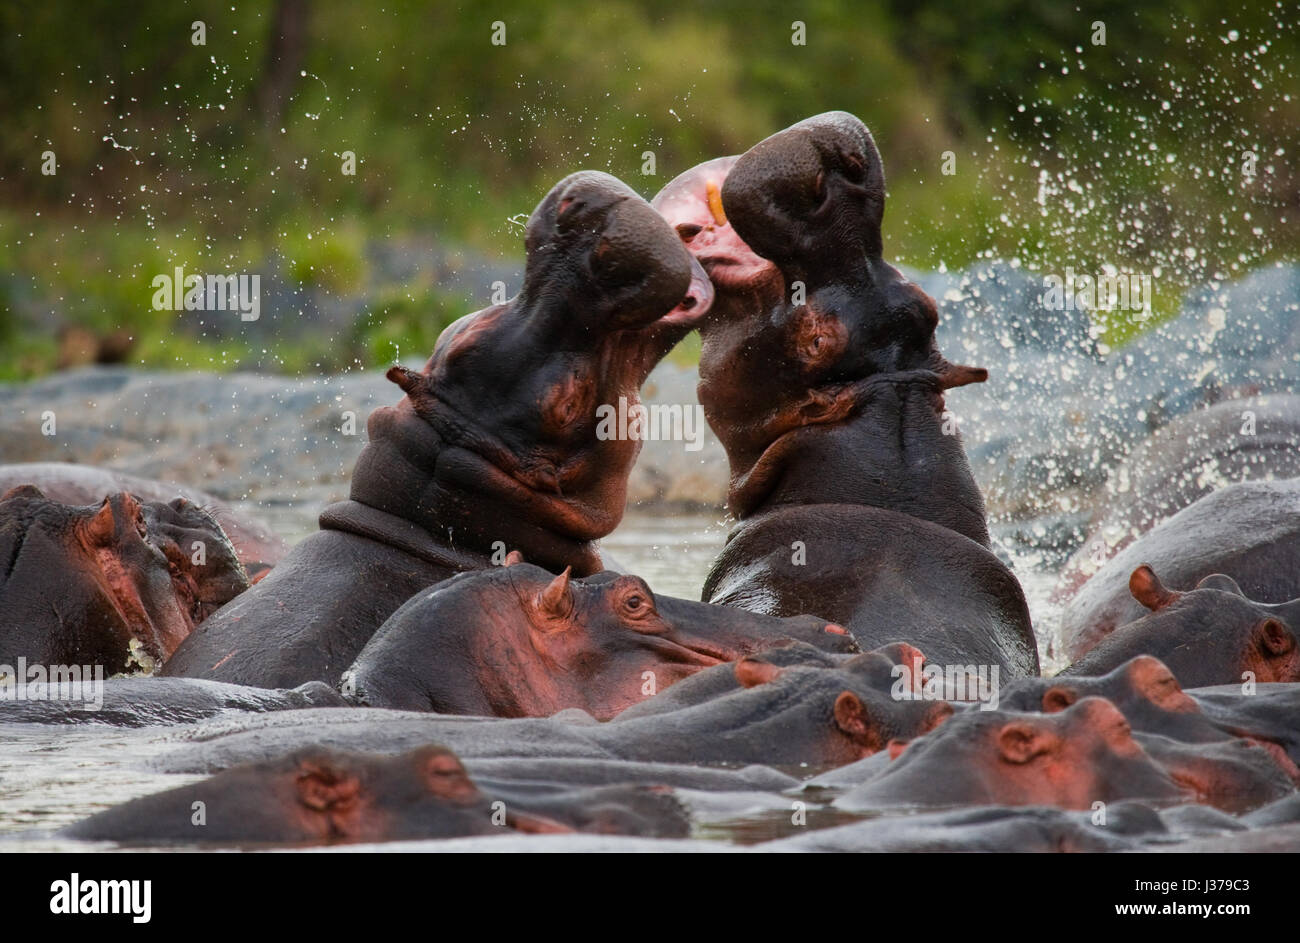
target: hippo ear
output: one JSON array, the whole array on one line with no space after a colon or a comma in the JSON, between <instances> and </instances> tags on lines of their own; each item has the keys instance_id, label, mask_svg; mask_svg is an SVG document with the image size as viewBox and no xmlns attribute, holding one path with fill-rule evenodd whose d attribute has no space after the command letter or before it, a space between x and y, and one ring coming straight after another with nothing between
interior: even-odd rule
<instances>
[{"instance_id":1,"label":"hippo ear","mask_svg":"<svg viewBox=\"0 0 1300 943\"><path fill-rule=\"evenodd\" d=\"M44 494L37 486L30 484L24 484L13 487L0 496L0 501L2 501L17 497L38 498L46 498Z\"/></svg>"},{"instance_id":2,"label":"hippo ear","mask_svg":"<svg viewBox=\"0 0 1300 943\"><path fill-rule=\"evenodd\" d=\"M1078 691L1062 686L1053 686L1044 693L1042 699L1042 711L1046 713L1054 713L1062 711L1074 704L1078 699Z\"/></svg>"},{"instance_id":3,"label":"hippo ear","mask_svg":"<svg viewBox=\"0 0 1300 943\"><path fill-rule=\"evenodd\" d=\"M502 564L506 567L524 563L526 562L524 555L519 550L511 550L506 556Z\"/></svg>"},{"instance_id":4,"label":"hippo ear","mask_svg":"<svg viewBox=\"0 0 1300 943\"><path fill-rule=\"evenodd\" d=\"M873 752L883 747L878 731L872 722L867 709L860 698L853 691L844 690L838 696L834 704L833 713L836 726L852 740L870 748Z\"/></svg>"},{"instance_id":5,"label":"hippo ear","mask_svg":"<svg viewBox=\"0 0 1300 943\"><path fill-rule=\"evenodd\" d=\"M1151 611L1158 611L1180 598L1181 594L1167 589L1161 582L1150 565L1144 563L1136 568L1131 575L1129 583L1131 593L1136 600Z\"/></svg>"},{"instance_id":6,"label":"hippo ear","mask_svg":"<svg viewBox=\"0 0 1300 943\"><path fill-rule=\"evenodd\" d=\"M1261 621L1254 629L1253 633L1262 651L1271 656L1280 656L1285 655L1293 651L1296 645L1295 637L1287 625L1277 618L1270 617Z\"/></svg>"},{"instance_id":7,"label":"hippo ear","mask_svg":"<svg viewBox=\"0 0 1300 943\"><path fill-rule=\"evenodd\" d=\"M112 544L116 531L116 525L112 506L109 498L105 498L100 508L90 520L85 524L85 534L91 544L97 546L108 546Z\"/></svg>"},{"instance_id":8,"label":"hippo ear","mask_svg":"<svg viewBox=\"0 0 1300 943\"><path fill-rule=\"evenodd\" d=\"M540 611L549 618L556 619L565 619L572 613L574 606L573 596L570 587L570 577L571 567L566 567L564 571L558 575L541 591L536 596L535 603Z\"/></svg>"},{"instance_id":9,"label":"hippo ear","mask_svg":"<svg viewBox=\"0 0 1300 943\"><path fill-rule=\"evenodd\" d=\"M781 668L763 660L750 656L745 656L736 662L734 668L734 674L737 681L743 688L750 688L773 681L783 673Z\"/></svg>"},{"instance_id":10,"label":"hippo ear","mask_svg":"<svg viewBox=\"0 0 1300 943\"><path fill-rule=\"evenodd\" d=\"M398 365L389 368L385 375L387 379L399 386L417 408L426 404L430 398L430 380L429 375Z\"/></svg>"},{"instance_id":11,"label":"hippo ear","mask_svg":"<svg viewBox=\"0 0 1300 943\"><path fill-rule=\"evenodd\" d=\"M1031 723L1021 722L1013 722L1004 725L998 733L998 747L1004 761L1015 764L1027 763L1048 750L1051 744L1051 738L1043 731Z\"/></svg>"},{"instance_id":12,"label":"hippo ear","mask_svg":"<svg viewBox=\"0 0 1300 943\"><path fill-rule=\"evenodd\" d=\"M1225 574L1217 573L1205 577L1197 583L1196 589L1212 589L1245 597L1245 595L1238 583L1231 577Z\"/></svg>"},{"instance_id":13,"label":"hippo ear","mask_svg":"<svg viewBox=\"0 0 1300 943\"><path fill-rule=\"evenodd\" d=\"M300 803L313 811L333 813L345 812L355 807L361 792L360 779L347 770L326 760L312 759L300 762L296 783Z\"/></svg>"}]
</instances>

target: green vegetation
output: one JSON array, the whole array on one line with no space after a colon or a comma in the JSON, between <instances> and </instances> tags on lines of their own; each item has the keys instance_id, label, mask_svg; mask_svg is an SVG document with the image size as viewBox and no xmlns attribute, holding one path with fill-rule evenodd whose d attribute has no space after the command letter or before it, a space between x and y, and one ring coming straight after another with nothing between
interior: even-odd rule
<instances>
[{"instance_id":1,"label":"green vegetation","mask_svg":"<svg viewBox=\"0 0 1300 943\"><path fill-rule=\"evenodd\" d=\"M891 187L885 234L889 256L914 267L956 269L980 258L1016 258L1033 271L1156 270L1156 316L1174 313L1186 288L1298 253L1300 202L1296 131L1300 126L1299 37L1294 6L1200 0L1066 4L1037 0L919 5L909 0L679 3L624 0L565 5L506 0L491 4L326 4L303 0L95 3L54 2L0 6L0 342L0 379L45 373L63 358L55 330L70 327L132 335L130 360L150 366L273 367L294 372L423 360L444 324L487 303L487 286L441 283L428 267L396 275L374 262L374 247L424 239L506 266L521 255L521 220L559 177L584 166L614 172L646 196L701 159L737 151L806 115L841 107L860 115L877 134ZM190 272L272 272L317 298L362 311L345 330L305 328L258 340L205 334L185 312L152 310L150 280L179 266ZM1118 343L1138 328L1118 318L1106 336ZM794 20L806 26L806 45L791 44ZM491 44L495 20L506 24L505 46ZM57 173L41 173L47 150L56 156ZM194 21L204 23L206 44L193 44ZM646 151L654 153L655 175L642 174ZM1094 45L1096 20L1105 23L1105 45ZM1243 172L1247 151L1257 156L1254 175ZM956 173L940 172L950 150Z\"/></svg>"}]
</instances>

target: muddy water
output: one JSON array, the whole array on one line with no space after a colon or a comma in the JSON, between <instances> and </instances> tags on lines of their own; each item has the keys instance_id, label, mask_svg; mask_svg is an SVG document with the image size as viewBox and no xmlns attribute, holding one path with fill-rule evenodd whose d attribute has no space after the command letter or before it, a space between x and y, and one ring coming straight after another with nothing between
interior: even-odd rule
<instances>
[{"instance_id":1,"label":"muddy water","mask_svg":"<svg viewBox=\"0 0 1300 943\"><path fill-rule=\"evenodd\" d=\"M84 850L89 846L50 838L49 832L111 805L203 778L160 774L147 769L148 760L184 741L191 727L128 730L90 724L78 726L30 725L0 727L0 850ZM710 562L725 538L729 526L721 514L631 511L617 531L601 544L617 563L645 577L657 593L697 599ZM755 795L755 808L719 818L707 813L697 816L697 838L750 844L791 833L789 799ZM1060 617L1046 601L1055 576L1037 567L1037 558L1008 544L1040 632L1040 650ZM291 541L313 531L319 506L262 506L254 509ZM844 815L813 806L807 813L809 827L837 824ZM813 775L817 770L786 770L795 775Z\"/></svg>"}]
</instances>

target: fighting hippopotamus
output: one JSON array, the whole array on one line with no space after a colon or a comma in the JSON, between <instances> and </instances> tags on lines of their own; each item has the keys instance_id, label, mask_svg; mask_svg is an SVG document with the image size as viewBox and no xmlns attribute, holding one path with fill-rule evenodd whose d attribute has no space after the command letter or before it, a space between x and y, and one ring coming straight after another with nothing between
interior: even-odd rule
<instances>
[{"instance_id":1,"label":"fighting hippopotamus","mask_svg":"<svg viewBox=\"0 0 1300 943\"><path fill-rule=\"evenodd\" d=\"M1157 525L1217 489L1235 483L1300 477L1300 395L1272 395L1225 401L1177 418L1141 442L1111 473L1102 494L1103 502L1088 525L1089 539L1069 560L1060 574L1053 598L1067 602L1103 564Z\"/></svg>"},{"instance_id":2,"label":"fighting hippopotamus","mask_svg":"<svg viewBox=\"0 0 1300 943\"><path fill-rule=\"evenodd\" d=\"M1222 684L1300 681L1300 647L1296 644L1300 626L1300 598L1285 603L1268 604L1252 601L1232 578L1219 573L1205 577L1190 591L1175 591L1167 587L1149 565L1141 565L1131 573L1130 586L1133 597L1151 612L1139 619L1118 628L1062 672L1062 676L1105 674L1137 655L1153 655L1162 660L1187 688Z\"/></svg>"},{"instance_id":3,"label":"fighting hippopotamus","mask_svg":"<svg viewBox=\"0 0 1300 943\"><path fill-rule=\"evenodd\" d=\"M1069 809L1091 809L1094 803L1130 798L1178 800L1190 795L1135 742L1129 723L1114 705L1102 698L1088 697L1055 714L970 710L959 712L935 733L909 743L882 774L836 799L835 806L856 811L898 807L923 807L971 805L1049 805Z\"/></svg>"},{"instance_id":4,"label":"fighting hippopotamus","mask_svg":"<svg viewBox=\"0 0 1300 943\"><path fill-rule=\"evenodd\" d=\"M1144 608L1129 590L1130 576L1139 565L1150 565L1168 584L1189 586L1215 573L1231 576L1249 598L1275 604L1300 597L1300 478L1280 481L1254 481L1231 485L1211 493L1171 517L1112 557L1079 591L1062 612L1060 632L1068 658L1077 660L1117 628L1144 617Z\"/></svg>"},{"instance_id":5,"label":"fighting hippopotamus","mask_svg":"<svg viewBox=\"0 0 1300 943\"><path fill-rule=\"evenodd\" d=\"M244 598L223 610L173 656L164 673L285 688L311 680L336 682L377 628L413 594L460 571L487 568L495 552L508 548L549 569L587 576L603 569L595 541L615 529L625 508L627 476L641 442L602 435L597 418L601 404L636 403L638 388L650 370L708 309L713 289L667 225L638 195L606 173L579 172L559 182L534 210L526 230L527 261L522 290L514 299L462 318L444 331L422 372L394 366L387 374L407 395L397 406L376 409L367 420L369 439L354 469L349 500L324 509L320 532L306 538Z\"/></svg>"},{"instance_id":6,"label":"fighting hippopotamus","mask_svg":"<svg viewBox=\"0 0 1300 943\"><path fill-rule=\"evenodd\" d=\"M233 509L217 498L200 490L144 478L98 467L59 462L33 462L0 465L0 494L22 484L33 484L49 498L66 504L81 505L97 503L107 495L127 492L143 503L167 503L180 498L203 509L220 525L250 579L255 580L275 565L288 551L288 545L264 522L243 512Z\"/></svg>"},{"instance_id":7,"label":"fighting hippopotamus","mask_svg":"<svg viewBox=\"0 0 1300 943\"><path fill-rule=\"evenodd\" d=\"M990 550L983 501L944 403L944 390L985 380L986 370L950 364L933 340L937 317L934 301L882 259L883 173L878 152L866 127L851 115L836 112L811 118L765 140L740 157L712 160L674 179L653 201L713 279L718 295L701 323L700 400L710 425L727 450L731 473L729 508L739 520L705 582L704 599L779 616L809 611L847 626L866 649L897 641L917 644L937 663L985 662L1015 675L1038 674L1038 655L1022 590L1006 566Z\"/></svg>"},{"instance_id":8,"label":"fighting hippopotamus","mask_svg":"<svg viewBox=\"0 0 1300 943\"><path fill-rule=\"evenodd\" d=\"M0 559L6 561L0 583L0 663L12 669L21 657L30 665L102 666L109 675L133 666L150 670L169 655L211 612L249 588L248 579L221 527L206 511L180 497L168 502L141 502L130 493L116 493L93 505L75 506L52 500L32 485L20 485L0 497Z\"/></svg>"},{"instance_id":9,"label":"fighting hippopotamus","mask_svg":"<svg viewBox=\"0 0 1300 943\"><path fill-rule=\"evenodd\" d=\"M522 788L483 793L453 753L439 746L426 746L393 757L308 747L275 759L229 769L203 781L127 802L69 826L60 834L75 839L122 842L249 843L314 845L500 834L511 831L535 833L583 831L683 838L689 826L684 812L670 793L643 787L610 787L534 795Z\"/></svg>"},{"instance_id":10,"label":"fighting hippopotamus","mask_svg":"<svg viewBox=\"0 0 1300 943\"><path fill-rule=\"evenodd\" d=\"M585 578L572 578L568 569L557 576L527 562L458 575L409 600L378 629L343 678L342 687L358 704L399 709L509 717L548 716L566 708L579 708L603 721L702 669L737 659L785 640L805 640L832 652L856 652L856 644L845 630L816 617L776 618L654 594L641 577L604 572Z\"/></svg>"}]
</instances>

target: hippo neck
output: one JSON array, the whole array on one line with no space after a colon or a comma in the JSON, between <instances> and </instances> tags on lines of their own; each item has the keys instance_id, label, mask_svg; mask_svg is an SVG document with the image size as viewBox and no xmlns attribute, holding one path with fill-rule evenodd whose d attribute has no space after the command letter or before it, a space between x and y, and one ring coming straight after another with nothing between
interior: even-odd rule
<instances>
[{"instance_id":1,"label":"hippo neck","mask_svg":"<svg viewBox=\"0 0 1300 943\"><path fill-rule=\"evenodd\" d=\"M975 482L958 433L950 418L946 420L944 399L929 371L915 371L875 377L858 385L858 402L850 417L830 424L803 426L776 439L748 469L733 469L729 506L741 521L785 505L854 504L890 510L937 523L988 547L989 539L983 498ZM844 474L830 474L827 469L848 469Z\"/></svg>"},{"instance_id":2,"label":"hippo neck","mask_svg":"<svg viewBox=\"0 0 1300 943\"><path fill-rule=\"evenodd\" d=\"M528 508L521 506L519 496L528 492L519 486L508 492L495 491L493 482L484 479L479 490L465 492L462 478L446 467L457 464L452 450L431 425L417 415L408 398L396 406L378 409L371 414L367 427L370 439L355 465L350 492L351 501L411 523L425 533L428 543L404 530L405 537L395 537L433 554L433 545L450 552L452 559L486 558L503 549L521 551L527 560L554 571L571 565L576 575L588 575L603 569L595 541L569 537L528 519ZM363 516L354 510L345 516L337 514L322 517L322 527L350 530ZM370 528L361 535L387 542L382 529Z\"/></svg>"}]
</instances>

